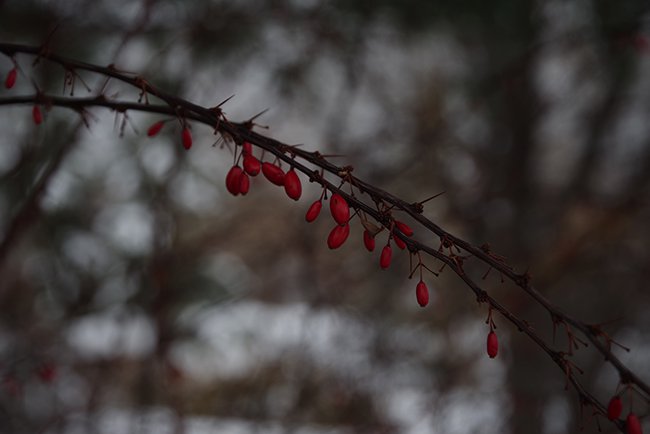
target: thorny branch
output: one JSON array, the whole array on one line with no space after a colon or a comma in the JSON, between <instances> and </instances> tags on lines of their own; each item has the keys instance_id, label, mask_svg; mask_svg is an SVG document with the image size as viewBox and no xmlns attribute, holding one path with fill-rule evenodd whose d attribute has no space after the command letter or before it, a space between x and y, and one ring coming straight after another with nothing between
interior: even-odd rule
<instances>
[{"instance_id":1,"label":"thorny branch","mask_svg":"<svg viewBox=\"0 0 650 434\"><path fill-rule=\"evenodd\" d=\"M394 230L392 234L404 241L410 253L424 252L441 262L458 276L476 296L479 303L487 303L490 309L497 311L540 347L564 373L566 380L578 393L581 406L592 406L595 414L607 415L607 409L579 381L575 372L577 368L569 358L573 354L552 349L526 321L519 318L487 293L463 268L463 261L471 257L483 262L520 288L549 313L554 327L563 324L571 341L577 338L572 328L580 332L618 372L621 384L631 386L650 403L650 387L616 357L611 350L612 339L597 325L584 323L559 309L548 300L532 285L530 275L517 273L502 257L492 252L487 245L476 246L451 234L422 215L422 203L409 203L352 175L350 167L338 167L317 151L309 151L283 143L253 131L253 119L243 122L233 122L227 119L219 107L205 108L163 91L137 75L121 72L113 64L105 67L69 59L49 52L41 47L0 43L0 52L13 59L18 53L35 55L34 65L42 59L61 65L67 77L78 77L77 71L96 73L132 86L140 92L138 102L116 100L103 94L85 98L47 95L38 91L33 95L0 98L0 105L41 104L47 107L55 106L68 108L77 112L83 117L88 107L106 107L122 114L132 110L168 115L209 125L226 140L233 141L238 145L247 142L268 152L291 167L307 175L310 181L318 183L328 190L340 194L352 208L374 218L379 224L390 231L393 220L390 210L404 212L441 239L441 249L436 248ZM164 104L150 104L148 96L156 96ZM623 432L623 421L615 420L616 426ZM330 181L323 175L327 171L337 182ZM350 186L350 194L343 190L346 183ZM364 201L359 197L368 194L370 200ZM443 245L450 253L443 252ZM305 163L319 169L309 168ZM455 248L460 254L452 253ZM355 188L359 195L353 193Z\"/></svg>"}]
</instances>

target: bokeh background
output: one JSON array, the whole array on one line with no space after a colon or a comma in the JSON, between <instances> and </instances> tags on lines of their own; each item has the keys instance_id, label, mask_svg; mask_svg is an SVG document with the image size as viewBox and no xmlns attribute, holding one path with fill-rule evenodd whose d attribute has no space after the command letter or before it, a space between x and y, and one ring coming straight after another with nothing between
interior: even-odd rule
<instances>
[{"instance_id":1,"label":"bokeh background","mask_svg":"<svg viewBox=\"0 0 650 434\"><path fill-rule=\"evenodd\" d=\"M350 241L334 252L324 243L331 226L325 217L306 225L303 213L320 192L306 182L302 199L296 204L264 179L255 179L246 198L227 195L224 179L233 157L204 126L194 125L195 144L190 153L182 151L178 125L171 124L154 140L143 134L156 117L132 112L121 136L121 119L105 109L92 110L87 129L74 111L48 110L45 124L35 128L26 106L1 106L0 111L0 431L10 433L562 433L598 430L588 408L582 417L575 392L564 390L564 376L544 353L496 316L502 351L494 361L485 356L486 311L450 272L425 277L433 296L427 309L417 307L406 255L398 255L390 270L379 270L377 252L368 255L361 242L361 225L354 223ZM530 270L537 288L558 306L587 322L599 324L632 352L614 351L643 378L650 382L650 190L650 4L646 1L394 1L242 0L232 1L118 0L12 1L0 1L0 40L34 45L48 41L52 50L66 56L141 74L154 84L207 107L236 94L224 107L227 117L240 122L269 107L259 121L273 138L336 156L333 161L354 166L356 175L413 203L444 190L445 194L426 204L425 215L474 244L488 243L520 270ZM551 320L530 299L492 274L484 282L486 288L551 340ZM585 373L579 377L604 403L615 392L619 378L590 348L580 350L575 360ZM64 72L43 62L32 69L32 57L17 57L24 74L11 94L33 94L30 77L46 92L61 93ZM106 95L135 101L138 92L109 83ZM102 77L80 74L94 95L105 84ZM649 407L636 395L633 408L645 421ZM437 240L420 229L415 234L437 246ZM1 57L2 77L12 64ZM79 82L74 95L89 94ZM616 432L606 421L602 432ZM566 347L562 332L555 344Z\"/></svg>"}]
</instances>

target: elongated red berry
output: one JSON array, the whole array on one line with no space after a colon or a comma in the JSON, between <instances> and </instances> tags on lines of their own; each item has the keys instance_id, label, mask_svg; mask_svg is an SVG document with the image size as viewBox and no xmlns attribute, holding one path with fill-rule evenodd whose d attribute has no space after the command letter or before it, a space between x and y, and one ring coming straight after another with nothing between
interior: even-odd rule
<instances>
[{"instance_id":1,"label":"elongated red berry","mask_svg":"<svg viewBox=\"0 0 650 434\"><path fill-rule=\"evenodd\" d=\"M242 169L237 165L236 165L231 168L227 174L226 179L226 185L227 189L232 195L236 195L240 194L241 183L240 178L242 173Z\"/></svg>"},{"instance_id":2,"label":"elongated red berry","mask_svg":"<svg viewBox=\"0 0 650 434\"><path fill-rule=\"evenodd\" d=\"M247 142L243 142L242 147L242 151L244 155L251 155L252 153L252 147L251 143Z\"/></svg>"},{"instance_id":3,"label":"elongated red berry","mask_svg":"<svg viewBox=\"0 0 650 434\"><path fill-rule=\"evenodd\" d=\"M347 224L341 225L336 225L329 234L327 242L330 249L335 249L341 246L345 242L349 235L350 229L349 224L345 223Z\"/></svg>"},{"instance_id":4,"label":"elongated red berry","mask_svg":"<svg viewBox=\"0 0 650 434\"><path fill-rule=\"evenodd\" d=\"M159 121L151 125L147 131L147 136L149 137L153 137L157 135L162 129L165 123L165 121Z\"/></svg>"},{"instance_id":5,"label":"elongated red berry","mask_svg":"<svg viewBox=\"0 0 650 434\"><path fill-rule=\"evenodd\" d=\"M626 430L627 434L642 434L642 428L639 420L635 413L631 412L627 415L626 422Z\"/></svg>"},{"instance_id":6,"label":"elongated red berry","mask_svg":"<svg viewBox=\"0 0 650 434\"><path fill-rule=\"evenodd\" d=\"M301 182L295 170L292 167L286 174L284 180L284 186L286 194L291 198L295 200L299 200L302 190Z\"/></svg>"},{"instance_id":7,"label":"elongated red berry","mask_svg":"<svg viewBox=\"0 0 650 434\"><path fill-rule=\"evenodd\" d=\"M243 167L248 175L253 176L257 176L261 169L261 164L259 160L254 156L250 154L245 154L243 160Z\"/></svg>"},{"instance_id":8,"label":"elongated red berry","mask_svg":"<svg viewBox=\"0 0 650 434\"><path fill-rule=\"evenodd\" d=\"M39 125L43 122L42 113L39 106L35 105L33 108L32 113L33 120L36 125Z\"/></svg>"},{"instance_id":9,"label":"elongated red berry","mask_svg":"<svg viewBox=\"0 0 650 434\"><path fill-rule=\"evenodd\" d=\"M12 88L15 85L17 77L17 70L15 67L9 71L6 77L5 83L5 87L8 89Z\"/></svg>"},{"instance_id":10,"label":"elongated red berry","mask_svg":"<svg viewBox=\"0 0 650 434\"><path fill-rule=\"evenodd\" d=\"M425 307L428 304L429 300L429 292L427 287L425 283L421 280L420 281L416 287L416 298L418 303L421 307Z\"/></svg>"},{"instance_id":11,"label":"elongated red berry","mask_svg":"<svg viewBox=\"0 0 650 434\"><path fill-rule=\"evenodd\" d=\"M399 249L403 250L406 248L406 244L403 240L396 236L394 236L393 239L395 242L395 243Z\"/></svg>"},{"instance_id":12,"label":"elongated red berry","mask_svg":"<svg viewBox=\"0 0 650 434\"><path fill-rule=\"evenodd\" d=\"M387 245L383 247L380 257L380 266L382 269L386 269L390 266L392 255L392 248L387 243Z\"/></svg>"},{"instance_id":13,"label":"elongated red berry","mask_svg":"<svg viewBox=\"0 0 650 434\"><path fill-rule=\"evenodd\" d=\"M497 356L498 350L498 339L496 334L494 331L490 331L487 338L487 353L490 358L494 358Z\"/></svg>"},{"instance_id":14,"label":"elongated red berry","mask_svg":"<svg viewBox=\"0 0 650 434\"><path fill-rule=\"evenodd\" d=\"M366 229L363 233L363 238L364 244L366 248L369 252L373 252L375 248L375 239L373 235Z\"/></svg>"},{"instance_id":15,"label":"elongated red berry","mask_svg":"<svg viewBox=\"0 0 650 434\"><path fill-rule=\"evenodd\" d=\"M274 184L280 186L284 186L285 175L284 171L278 166L272 163L264 162L262 165L262 172L267 179Z\"/></svg>"},{"instance_id":16,"label":"elongated red berry","mask_svg":"<svg viewBox=\"0 0 650 434\"><path fill-rule=\"evenodd\" d=\"M248 192L250 187L250 180L247 174L243 171L242 171L239 177L239 193L245 196Z\"/></svg>"},{"instance_id":17,"label":"elongated red berry","mask_svg":"<svg viewBox=\"0 0 650 434\"><path fill-rule=\"evenodd\" d=\"M183 147L187 150L189 150L192 146L192 136L190 131L188 127L184 127L182 131L182 139Z\"/></svg>"},{"instance_id":18,"label":"elongated red berry","mask_svg":"<svg viewBox=\"0 0 650 434\"><path fill-rule=\"evenodd\" d=\"M305 216L305 220L308 222L313 222L318 216L321 210L322 206L322 200L318 200L313 203L310 206Z\"/></svg>"},{"instance_id":19,"label":"elongated red berry","mask_svg":"<svg viewBox=\"0 0 650 434\"><path fill-rule=\"evenodd\" d=\"M608 419L611 420L619 419L621 415L622 411L622 401L619 395L614 395L616 396L612 397L608 405L607 411Z\"/></svg>"},{"instance_id":20,"label":"elongated red berry","mask_svg":"<svg viewBox=\"0 0 650 434\"><path fill-rule=\"evenodd\" d=\"M348 222L349 218L349 206L343 197L336 193L334 193L330 199L330 210L333 217L336 222L340 224L344 224Z\"/></svg>"},{"instance_id":21,"label":"elongated red berry","mask_svg":"<svg viewBox=\"0 0 650 434\"><path fill-rule=\"evenodd\" d=\"M406 224L400 221L395 220L395 226L405 235L409 237L413 235L413 230Z\"/></svg>"}]
</instances>

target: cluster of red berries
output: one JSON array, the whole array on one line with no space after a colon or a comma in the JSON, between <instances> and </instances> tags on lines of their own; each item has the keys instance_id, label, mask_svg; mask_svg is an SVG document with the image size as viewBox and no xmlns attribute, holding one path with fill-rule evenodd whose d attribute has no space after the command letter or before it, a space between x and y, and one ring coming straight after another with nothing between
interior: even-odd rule
<instances>
[{"instance_id":1,"label":"cluster of red berries","mask_svg":"<svg viewBox=\"0 0 650 434\"><path fill-rule=\"evenodd\" d=\"M339 193L333 193L330 199L330 212L336 224L330 232L327 241L329 249L336 249L342 246L350 235L350 209L346 200ZM392 258L392 248L390 242L392 238L401 249L406 248L406 243L393 232L389 237L387 243L382 249L379 260L380 269L385 269L389 268ZM416 300L421 307L425 307L429 301L429 290L424 282L421 278L416 287ZM320 198L311 204L307 211L304 219L308 222L312 222L317 218L321 211L324 191ZM381 230L371 231L367 226L363 233L363 241L365 248L370 252L374 252L376 245L375 235ZM395 220L393 225L406 236L409 237L413 235L413 230L405 223Z\"/></svg>"},{"instance_id":2,"label":"cluster of red berries","mask_svg":"<svg viewBox=\"0 0 650 434\"><path fill-rule=\"evenodd\" d=\"M302 187L301 182L295 170L292 167L286 174L279 165L267 162L261 162L258 158L253 155L252 145L248 142L242 143L242 151L240 155L242 162L242 166L239 165L239 158L228 172L226 178L226 188L234 196L247 194L250 187L250 177L255 177L261 172L265 178L275 185L284 187L286 194L292 199L297 200L301 197L302 191Z\"/></svg>"},{"instance_id":3,"label":"cluster of red berries","mask_svg":"<svg viewBox=\"0 0 650 434\"><path fill-rule=\"evenodd\" d=\"M619 420L622 413L623 407L622 400L620 395L614 395L611 399L608 405L607 411L607 415L609 420ZM625 425L626 427L626 432L629 434L642 434L642 429L639 418L635 413L631 411L627 416Z\"/></svg>"}]
</instances>

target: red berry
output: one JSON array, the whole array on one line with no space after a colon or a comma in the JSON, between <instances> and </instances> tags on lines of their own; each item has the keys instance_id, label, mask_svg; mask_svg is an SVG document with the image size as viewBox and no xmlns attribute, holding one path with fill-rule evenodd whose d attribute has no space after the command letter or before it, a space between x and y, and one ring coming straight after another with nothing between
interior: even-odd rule
<instances>
[{"instance_id":1,"label":"red berry","mask_svg":"<svg viewBox=\"0 0 650 434\"><path fill-rule=\"evenodd\" d=\"M349 218L349 207L347 203L343 197L336 193L334 193L330 199L330 210L333 217L336 222L340 224L344 224L348 222Z\"/></svg>"},{"instance_id":2,"label":"red berry","mask_svg":"<svg viewBox=\"0 0 650 434\"><path fill-rule=\"evenodd\" d=\"M345 242L349 235L350 229L349 224L346 223L345 225L336 225L329 234L327 242L330 249L335 249L341 246Z\"/></svg>"},{"instance_id":3,"label":"red berry","mask_svg":"<svg viewBox=\"0 0 650 434\"><path fill-rule=\"evenodd\" d=\"M247 142L243 142L242 147L242 151L244 155L251 155L252 153L252 147L251 143Z\"/></svg>"},{"instance_id":4,"label":"red berry","mask_svg":"<svg viewBox=\"0 0 650 434\"><path fill-rule=\"evenodd\" d=\"M395 226L405 235L409 237L413 235L413 230L406 224L400 221L395 220Z\"/></svg>"},{"instance_id":5,"label":"red berry","mask_svg":"<svg viewBox=\"0 0 650 434\"><path fill-rule=\"evenodd\" d=\"M373 252L375 248L375 239L373 235L367 230L365 230L363 234L363 238L364 244L366 248L369 252Z\"/></svg>"},{"instance_id":6,"label":"red berry","mask_svg":"<svg viewBox=\"0 0 650 434\"><path fill-rule=\"evenodd\" d=\"M188 127L184 127L182 131L182 137L183 147L187 150L189 150L192 146L192 136L190 131Z\"/></svg>"},{"instance_id":7,"label":"red berry","mask_svg":"<svg viewBox=\"0 0 650 434\"><path fill-rule=\"evenodd\" d=\"M227 189L231 194L236 196L240 193L241 183L240 178L243 172L241 168L237 165L234 165L229 171L226 177L226 185Z\"/></svg>"},{"instance_id":8,"label":"red berry","mask_svg":"<svg viewBox=\"0 0 650 434\"><path fill-rule=\"evenodd\" d=\"M619 419L622 412L622 401L620 396L616 395L612 397L608 405L607 411L608 419L611 420Z\"/></svg>"},{"instance_id":9,"label":"red berry","mask_svg":"<svg viewBox=\"0 0 650 434\"><path fill-rule=\"evenodd\" d=\"M266 162L262 163L262 172L267 179L274 184L280 186L284 186L285 175L284 171L277 165Z\"/></svg>"},{"instance_id":10,"label":"red berry","mask_svg":"<svg viewBox=\"0 0 650 434\"><path fill-rule=\"evenodd\" d=\"M389 266L391 261L392 253L392 248L387 244L382 250L380 257L380 267L383 269L387 269Z\"/></svg>"},{"instance_id":11,"label":"red berry","mask_svg":"<svg viewBox=\"0 0 650 434\"><path fill-rule=\"evenodd\" d=\"M630 412L627 417L626 420L626 430L627 434L642 434L642 428L639 420L637 416L632 412Z\"/></svg>"},{"instance_id":12,"label":"red berry","mask_svg":"<svg viewBox=\"0 0 650 434\"><path fill-rule=\"evenodd\" d=\"M43 120L41 111L39 106L35 105L33 108L32 113L33 120L36 125L40 125L41 124Z\"/></svg>"},{"instance_id":13,"label":"red berry","mask_svg":"<svg viewBox=\"0 0 650 434\"><path fill-rule=\"evenodd\" d=\"M417 285L416 288L416 298L418 303L421 307L425 307L428 304L429 300L429 292L427 287L425 283L421 280Z\"/></svg>"},{"instance_id":14,"label":"red berry","mask_svg":"<svg viewBox=\"0 0 650 434\"><path fill-rule=\"evenodd\" d=\"M15 67L9 71L6 77L5 83L5 87L8 89L12 88L15 85L17 76L17 70Z\"/></svg>"},{"instance_id":15,"label":"red berry","mask_svg":"<svg viewBox=\"0 0 650 434\"><path fill-rule=\"evenodd\" d=\"M305 216L305 220L308 222L313 222L318 216L321 210L322 206L322 200L318 200L313 203L310 206Z\"/></svg>"},{"instance_id":16,"label":"red berry","mask_svg":"<svg viewBox=\"0 0 650 434\"><path fill-rule=\"evenodd\" d=\"M393 236L393 240L394 240L396 245L402 250L403 250L406 248L406 244L403 240L396 236Z\"/></svg>"},{"instance_id":17,"label":"red berry","mask_svg":"<svg viewBox=\"0 0 650 434\"><path fill-rule=\"evenodd\" d=\"M242 171L239 177L239 190L240 194L245 195L248 193L250 186L250 180L247 174L246 173Z\"/></svg>"},{"instance_id":18,"label":"red berry","mask_svg":"<svg viewBox=\"0 0 650 434\"><path fill-rule=\"evenodd\" d=\"M292 167L286 174L284 180L284 185L286 194L291 198L295 200L299 199L302 191L301 182L295 170Z\"/></svg>"},{"instance_id":19,"label":"red berry","mask_svg":"<svg viewBox=\"0 0 650 434\"><path fill-rule=\"evenodd\" d=\"M163 127L165 123L165 121L158 121L150 126L147 132L147 136L149 137L153 137L157 135L161 130Z\"/></svg>"},{"instance_id":20,"label":"red berry","mask_svg":"<svg viewBox=\"0 0 650 434\"><path fill-rule=\"evenodd\" d=\"M496 334L494 331L490 331L487 338L487 353L490 358L494 358L497 356L498 350L498 339Z\"/></svg>"},{"instance_id":21,"label":"red berry","mask_svg":"<svg viewBox=\"0 0 650 434\"><path fill-rule=\"evenodd\" d=\"M257 176L261 169L261 163L257 158L250 154L245 154L243 160L243 167L246 172L251 176Z\"/></svg>"},{"instance_id":22,"label":"red berry","mask_svg":"<svg viewBox=\"0 0 650 434\"><path fill-rule=\"evenodd\" d=\"M38 377L45 383L50 383L56 379L57 373L56 366L52 363L45 363L38 368L37 373Z\"/></svg>"}]
</instances>

